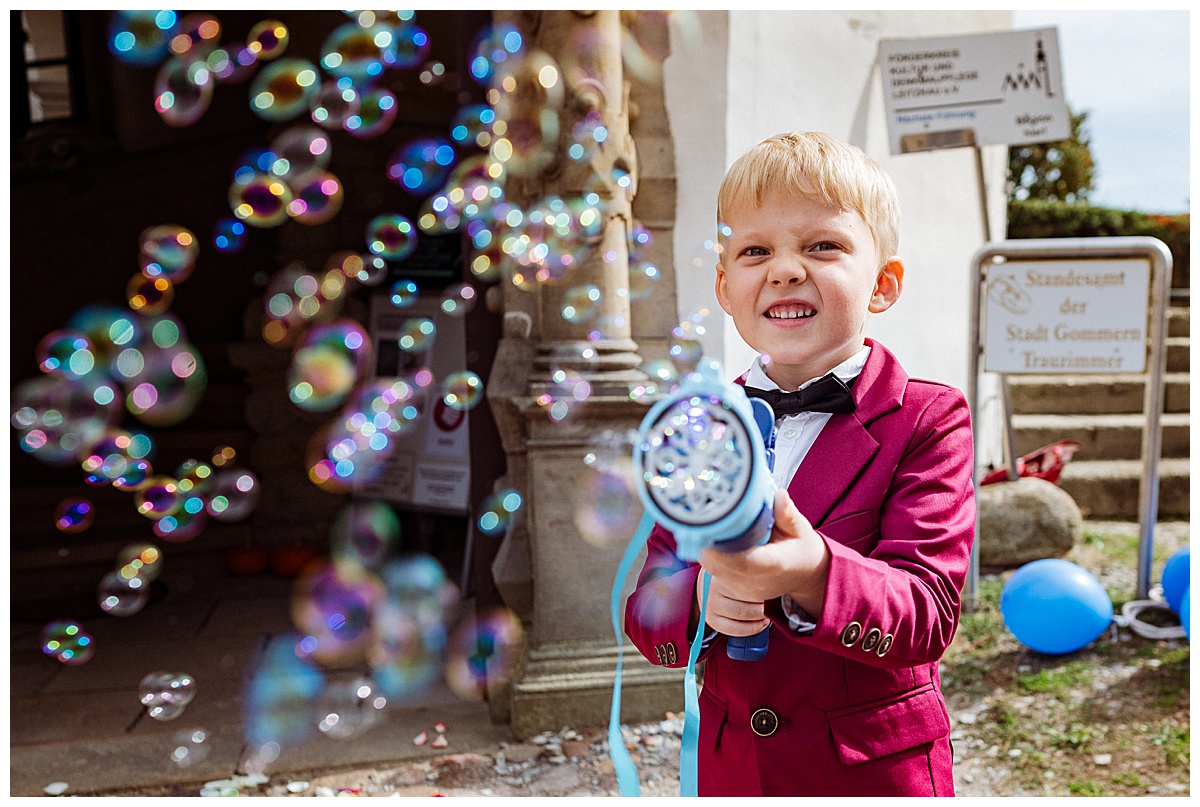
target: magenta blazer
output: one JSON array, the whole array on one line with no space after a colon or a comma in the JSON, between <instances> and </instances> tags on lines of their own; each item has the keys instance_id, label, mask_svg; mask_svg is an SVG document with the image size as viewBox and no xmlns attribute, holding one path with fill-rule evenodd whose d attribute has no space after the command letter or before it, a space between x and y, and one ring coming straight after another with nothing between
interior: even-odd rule
<instances>
[{"instance_id":1,"label":"magenta blazer","mask_svg":"<svg viewBox=\"0 0 1200 807\"><path fill-rule=\"evenodd\" d=\"M771 621L769 654L758 663L728 659L723 636L707 647L700 705L699 796L953 796L949 715L940 688L938 662L955 634L976 517L972 483L973 453L969 411L961 391L943 384L909 378L891 352L870 338L871 354L853 389L857 411L832 416L787 488L794 502L827 543L831 554L823 611L810 635L796 635L776 599L766 605ZM649 539L647 560L625 610L625 632L650 662L673 667L685 667L689 642L687 623L700 566L677 559L671 534L657 526Z\"/></svg>"}]
</instances>

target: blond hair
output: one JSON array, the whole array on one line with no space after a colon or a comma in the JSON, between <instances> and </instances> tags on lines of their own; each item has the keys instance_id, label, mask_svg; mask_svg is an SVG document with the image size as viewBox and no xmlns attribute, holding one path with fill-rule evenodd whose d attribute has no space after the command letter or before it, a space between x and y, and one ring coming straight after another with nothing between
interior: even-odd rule
<instances>
[{"instance_id":1,"label":"blond hair","mask_svg":"<svg viewBox=\"0 0 1200 807\"><path fill-rule=\"evenodd\" d=\"M723 242L728 233L723 223L731 208L749 203L758 208L769 193L776 191L798 193L840 210L858 212L872 231L881 263L896 255L899 241L899 205L895 188L891 180L878 164L860 149L826 134L815 132L791 132L777 135L762 141L738 158L727 171L719 192L717 202L718 229Z\"/></svg>"}]
</instances>

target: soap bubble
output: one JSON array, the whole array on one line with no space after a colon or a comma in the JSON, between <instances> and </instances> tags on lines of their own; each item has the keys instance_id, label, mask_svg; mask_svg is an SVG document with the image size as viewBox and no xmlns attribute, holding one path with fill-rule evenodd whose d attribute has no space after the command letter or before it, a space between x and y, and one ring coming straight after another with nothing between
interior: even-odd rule
<instances>
[{"instance_id":1,"label":"soap bubble","mask_svg":"<svg viewBox=\"0 0 1200 807\"><path fill-rule=\"evenodd\" d=\"M140 488L153 474L152 464L144 458L135 458L127 460L125 469L111 479L113 487L124 492L133 492Z\"/></svg>"},{"instance_id":2,"label":"soap bubble","mask_svg":"<svg viewBox=\"0 0 1200 807\"><path fill-rule=\"evenodd\" d=\"M223 84L238 84L249 78L255 70L258 63L258 56L245 42L235 41L223 46L215 48L207 57L206 62L216 79Z\"/></svg>"},{"instance_id":3,"label":"soap bubble","mask_svg":"<svg viewBox=\"0 0 1200 807\"><path fill-rule=\"evenodd\" d=\"M288 28L282 22L273 19L266 19L255 24L247 34L247 48L254 53L259 61L268 61L278 58L286 49L290 39Z\"/></svg>"},{"instance_id":4,"label":"soap bubble","mask_svg":"<svg viewBox=\"0 0 1200 807\"><path fill-rule=\"evenodd\" d=\"M289 214L300 223L313 226L328 222L340 212L344 199L343 186L336 176L326 171L318 171L294 183L293 188L294 198L287 208Z\"/></svg>"},{"instance_id":5,"label":"soap bubble","mask_svg":"<svg viewBox=\"0 0 1200 807\"><path fill-rule=\"evenodd\" d=\"M474 39L470 52L468 69L471 76L484 87L491 87L498 69L514 61L524 53L524 40L519 30L508 23L494 23L483 27Z\"/></svg>"},{"instance_id":6,"label":"soap bubble","mask_svg":"<svg viewBox=\"0 0 1200 807\"><path fill-rule=\"evenodd\" d=\"M95 365L97 349L86 335L74 329L60 329L49 333L40 340L35 351L39 369L48 374L69 379L78 379L89 373Z\"/></svg>"},{"instance_id":7,"label":"soap bubble","mask_svg":"<svg viewBox=\"0 0 1200 807\"><path fill-rule=\"evenodd\" d=\"M116 384L103 372L95 370L78 380L44 375L22 381L13 390L11 402L11 423L18 431L20 448L48 465L63 467L79 462L79 451L99 439L120 417L120 401L116 399Z\"/></svg>"},{"instance_id":8,"label":"soap bubble","mask_svg":"<svg viewBox=\"0 0 1200 807\"><path fill-rule=\"evenodd\" d=\"M157 64L167 57L172 39L180 29L176 12L168 10L121 10L113 13L108 28L108 44L111 53L124 62L137 66L149 66Z\"/></svg>"},{"instance_id":9,"label":"soap bubble","mask_svg":"<svg viewBox=\"0 0 1200 807\"><path fill-rule=\"evenodd\" d=\"M572 323L581 323L589 321L599 313L601 302L601 290L593 284L584 284L570 288L563 296L562 315L565 320Z\"/></svg>"},{"instance_id":10,"label":"soap bubble","mask_svg":"<svg viewBox=\"0 0 1200 807\"><path fill-rule=\"evenodd\" d=\"M628 236L628 256L631 263L645 260L647 252L653 241L650 231L639 222L634 222Z\"/></svg>"},{"instance_id":11,"label":"soap bubble","mask_svg":"<svg viewBox=\"0 0 1200 807\"><path fill-rule=\"evenodd\" d=\"M382 214L374 218L368 223L365 234L366 242L370 252L391 261L400 261L412 254L416 248L417 240L416 231L411 221L401 214Z\"/></svg>"},{"instance_id":12,"label":"soap bubble","mask_svg":"<svg viewBox=\"0 0 1200 807\"><path fill-rule=\"evenodd\" d=\"M186 496L204 496L212 489L214 469L209 463L194 459L186 459L176 470L174 474L180 492Z\"/></svg>"},{"instance_id":13,"label":"soap bubble","mask_svg":"<svg viewBox=\"0 0 1200 807\"><path fill-rule=\"evenodd\" d=\"M177 225L165 224L144 229L139 237L139 265L143 274L149 278L164 277L176 284L188 278L192 273L199 250L199 246L195 235L188 229Z\"/></svg>"},{"instance_id":14,"label":"soap bubble","mask_svg":"<svg viewBox=\"0 0 1200 807\"><path fill-rule=\"evenodd\" d=\"M661 280L661 273L656 265L645 261L638 261L629 263L629 296L631 300L643 300L649 298L653 293Z\"/></svg>"},{"instance_id":15,"label":"soap bubble","mask_svg":"<svg viewBox=\"0 0 1200 807\"><path fill-rule=\"evenodd\" d=\"M469 284L459 283L447 287L443 292L440 305L441 310L449 316L460 317L464 316L474 308L478 296L475 288Z\"/></svg>"},{"instance_id":16,"label":"soap bubble","mask_svg":"<svg viewBox=\"0 0 1200 807\"><path fill-rule=\"evenodd\" d=\"M355 321L344 319L317 325L308 330L296 348L289 371L288 385L290 398L299 406L310 411L327 411L342 404L351 390L370 367L372 354L371 343L365 329Z\"/></svg>"},{"instance_id":17,"label":"soap bubble","mask_svg":"<svg viewBox=\"0 0 1200 807\"><path fill-rule=\"evenodd\" d=\"M347 504L339 513L332 527L331 557L341 576L350 578L365 571L377 571L397 549L401 534L399 519L390 506L380 501L363 501Z\"/></svg>"},{"instance_id":18,"label":"soap bubble","mask_svg":"<svg viewBox=\"0 0 1200 807\"><path fill-rule=\"evenodd\" d=\"M419 294L419 290L416 283L409 279L399 279L392 285L389 298L394 306L401 308L407 307L413 304L418 298Z\"/></svg>"},{"instance_id":19,"label":"soap bubble","mask_svg":"<svg viewBox=\"0 0 1200 807\"><path fill-rule=\"evenodd\" d=\"M587 400L591 394L591 385L583 375L574 369L559 366L552 368L549 381L545 388L534 400L545 409L550 420L557 423L566 419L579 404Z\"/></svg>"},{"instance_id":20,"label":"soap bubble","mask_svg":"<svg viewBox=\"0 0 1200 807\"><path fill-rule=\"evenodd\" d=\"M377 79L384 72L385 64L395 61L396 39L392 26L379 24L363 27L353 21L336 27L326 39L321 49L320 65L334 78L346 78L357 84Z\"/></svg>"},{"instance_id":21,"label":"soap bubble","mask_svg":"<svg viewBox=\"0 0 1200 807\"><path fill-rule=\"evenodd\" d=\"M485 498L480 507L480 514L477 520L477 527L482 533L491 537L496 537L504 535L512 525L515 514L519 512L523 504L523 500L520 494L515 489L506 488L491 494Z\"/></svg>"},{"instance_id":22,"label":"soap bubble","mask_svg":"<svg viewBox=\"0 0 1200 807\"><path fill-rule=\"evenodd\" d=\"M495 606L481 613L468 616L455 630L449 642L446 666L446 680L452 690L461 698L472 700L483 700L488 693L488 689L502 687L513 673L520 658L523 644L523 631L520 620L510 609Z\"/></svg>"},{"instance_id":23,"label":"soap bubble","mask_svg":"<svg viewBox=\"0 0 1200 807\"><path fill-rule=\"evenodd\" d=\"M395 40L392 49L384 54L390 68L400 70L412 68L423 62L429 53L431 46L430 38L425 30L414 24L408 23L394 27L394 34Z\"/></svg>"},{"instance_id":24,"label":"soap bubble","mask_svg":"<svg viewBox=\"0 0 1200 807\"><path fill-rule=\"evenodd\" d=\"M263 68L254 79L250 88L250 108L257 116L268 121L281 121L296 117L309 110L312 97L318 92L320 85L319 71L312 63L304 59L292 58L282 58Z\"/></svg>"},{"instance_id":25,"label":"soap bubble","mask_svg":"<svg viewBox=\"0 0 1200 807\"><path fill-rule=\"evenodd\" d=\"M247 230L245 224L234 218L221 218L215 224L213 230L213 245L219 251L230 254L235 254L241 252L247 244Z\"/></svg>"},{"instance_id":26,"label":"soap bubble","mask_svg":"<svg viewBox=\"0 0 1200 807\"><path fill-rule=\"evenodd\" d=\"M178 55L189 54L203 58L207 56L216 46L220 38L221 28L219 20L211 14L199 12L186 15L180 20L178 33L170 41L170 51Z\"/></svg>"},{"instance_id":27,"label":"soap bubble","mask_svg":"<svg viewBox=\"0 0 1200 807\"><path fill-rule=\"evenodd\" d=\"M155 535L165 541L176 543L188 541L198 536L207 526L209 517L205 509L205 503L203 498L194 496L186 499L184 503L175 514L166 516L154 522L153 531Z\"/></svg>"},{"instance_id":28,"label":"soap bubble","mask_svg":"<svg viewBox=\"0 0 1200 807\"><path fill-rule=\"evenodd\" d=\"M584 118L574 124L571 129L571 144L567 149L567 155L571 160L581 163L589 162L601 149L603 144L608 138L608 129L599 110L589 110Z\"/></svg>"},{"instance_id":29,"label":"soap bubble","mask_svg":"<svg viewBox=\"0 0 1200 807\"><path fill-rule=\"evenodd\" d=\"M374 87L361 90L359 99L360 103L358 113L347 118L342 127L351 135L360 139L371 139L387 131L392 125L398 113L397 101L395 95L385 88Z\"/></svg>"},{"instance_id":30,"label":"soap bubble","mask_svg":"<svg viewBox=\"0 0 1200 807\"><path fill-rule=\"evenodd\" d=\"M271 637L261 656L255 663L242 700L245 708L244 724L245 738L260 759L268 744L301 744L315 733L315 702L324 684L324 674L299 650L300 637L293 634Z\"/></svg>"},{"instance_id":31,"label":"soap bubble","mask_svg":"<svg viewBox=\"0 0 1200 807\"><path fill-rule=\"evenodd\" d=\"M269 152L276 156L268 170L271 175L284 181L295 190L295 183L313 174L319 173L329 166L332 156L332 146L328 134L320 128L309 124L297 124L289 127L271 141Z\"/></svg>"},{"instance_id":32,"label":"soap bubble","mask_svg":"<svg viewBox=\"0 0 1200 807\"><path fill-rule=\"evenodd\" d=\"M131 309L145 315L152 315L161 314L169 308L174 299L174 284L165 277L149 278L139 273L131 278L126 287L126 299Z\"/></svg>"},{"instance_id":33,"label":"soap bubble","mask_svg":"<svg viewBox=\"0 0 1200 807\"><path fill-rule=\"evenodd\" d=\"M116 560L116 567L125 579L132 579L135 575L148 582L155 580L160 574L162 569L163 557L159 549L152 544L140 543L134 543L126 546L118 554Z\"/></svg>"},{"instance_id":34,"label":"soap bubble","mask_svg":"<svg viewBox=\"0 0 1200 807\"><path fill-rule=\"evenodd\" d=\"M575 502L574 522L583 540L592 545L600 547L626 541L636 530L643 509L632 483L634 477L628 441L622 441L614 436L606 445L603 441L593 447L585 458L587 469L581 488Z\"/></svg>"},{"instance_id":35,"label":"soap bubble","mask_svg":"<svg viewBox=\"0 0 1200 807\"><path fill-rule=\"evenodd\" d=\"M127 410L145 423L155 426L171 426L183 421L193 413L201 400L207 381L205 365L197 350L188 343L180 341L165 347L151 344L143 346L141 352L141 366L128 376L125 385Z\"/></svg>"},{"instance_id":36,"label":"soap bubble","mask_svg":"<svg viewBox=\"0 0 1200 807\"><path fill-rule=\"evenodd\" d=\"M494 133L494 125L496 121L495 111L491 106L483 104L470 104L459 108L451 122L450 137L456 144L467 146L475 146L485 149L490 147Z\"/></svg>"},{"instance_id":37,"label":"soap bubble","mask_svg":"<svg viewBox=\"0 0 1200 807\"><path fill-rule=\"evenodd\" d=\"M484 393L483 381L475 373L468 371L457 371L447 376L443 383L442 392L442 398L446 405L457 410L469 410L482 401Z\"/></svg>"},{"instance_id":38,"label":"soap bubble","mask_svg":"<svg viewBox=\"0 0 1200 807\"><path fill-rule=\"evenodd\" d=\"M153 520L172 514L182 505L183 497L178 488L177 481L170 477L163 475L156 475L146 480L142 487L135 492L135 504L139 513Z\"/></svg>"},{"instance_id":39,"label":"soap bubble","mask_svg":"<svg viewBox=\"0 0 1200 807\"><path fill-rule=\"evenodd\" d=\"M452 165L456 158L455 150L450 143L439 138L421 138L404 144L394 152L389 159L386 172L390 179L415 196L423 196L442 185L448 176Z\"/></svg>"},{"instance_id":40,"label":"soap bubble","mask_svg":"<svg viewBox=\"0 0 1200 807\"><path fill-rule=\"evenodd\" d=\"M405 321L401 326L398 333L398 343L401 349L409 353L421 353L431 348L436 334L436 327L433 321L427 318L414 318Z\"/></svg>"},{"instance_id":41,"label":"soap bubble","mask_svg":"<svg viewBox=\"0 0 1200 807\"><path fill-rule=\"evenodd\" d=\"M207 501L206 510L212 518L225 523L237 522L249 516L257 507L261 494L261 485L256 475L250 470L226 467L215 472L212 490Z\"/></svg>"},{"instance_id":42,"label":"soap bubble","mask_svg":"<svg viewBox=\"0 0 1200 807\"><path fill-rule=\"evenodd\" d=\"M55 509L54 520L56 528L65 534L77 534L85 531L93 524L95 517L95 506L86 499L73 497L69 497L61 501Z\"/></svg>"},{"instance_id":43,"label":"soap bubble","mask_svg":"<svg viewBox=\"0 0 1200 807\"><path fill-rule=\"evenodd\" d=\"M318 719L317 728L327 736L337 739L346 739L359 734L382 721L384 711L388 702L376 683L366 676L357 675L352 678L328 681L317 700L316 713Z\"/></svg>"},{"instance_id":44,"label":"soap bubble","mask_svg":"<svg viewBox=\"0 0 1200 807\"><path fill-rule=\"evenodd\" d=\"M94 640L77 622L62 620L51 622L44 626L40 635L40 642L43 653L69 666L74 666L85 663L94 655Z\"/></svg>"},{"instance_id":45,"label":"soap bubble","mask_svg":"<svg viewBox=\"0 0 1200 807\"><path fill-rule=\"evenodd\" d=\"M141 611L149 600L149 581L137 575L125 577L119 569L108 572L101 580L97 589L97 600L100 608L111 616L122 617L133 615Z\"/></svg>"},{"instance_id":46,"label":"soap bubble","mask_svg":"<svg viewBox=\"0 0 1200 807\"><path fill-rule=\"evenodd\" d=\"M211 104L215 80L205 61L189 56L173 56L163 63L157 72L154 87L156 110L167 124L174 127L185 127L193 124L201 118Z\"/></svg>"},{"instance_id":47,"label":"soap bubble","mask_svg":"<svg viewBox=\"0 0 1200 807\"><path fill-rule=\"evenodd\" d=\"M347 79L340 79L336 81L323 81L318 90L310 99L311 119L322 128L333 131L342 129L347 121L358 113L361 105L359 90Z\"/></svg>"},{"instance_id":48,"label":"soap bubble","mask_svg":"<svg viewBox=\"0 0 1200 807\"><path fill-rule=\"evenodd\" d=\"M268 228L278 226L288 219L288 207L293 199L293 194L286 183L266 173L256 172L236 180L230 185L228 197L231 210L236 217L250 225L261 228Z\"/></svg>"},{"instance_id":49,"label":"soap bubble","mask_svg":"<svg viewBox=\"0 0 1200 807\"><path fill-rule=\"evenodd\" d=\"M701 339L707 332L708 309L702 308L693 312L676 326L668 339L669 355L681 374L693 371L703 355L704 348Z\"/></svg>"},{"instance_id":50,"label":"soap bubble","mask_svg":"<svg viewBox=\"0 0 1200 807\"><path fill-rule=\"evenodd\" d=\"M187 768L194 764L199 764L208 758L209 752L209 734L204 728L189 728L176 733L172 741L173 748L169 758L181 768Z\"/></svg>"},{"instance_id":51,"label":"soap bubble","mask_svg":"<svg viewBox=\"0 0 1200 807\"><path fill-rule=\"evenodd\" d=\"M142 678L139 684L139 702L146 707L148 715L155 720L164 721L175 719L194 698L196 693L196 685L194 679L188 673L174 673L160 670L148 674Z\"/></svg>"},{"instance_id":52,"label":"soap bubble","mask_svg":"<svg viewBox=\"0 0 1200 807\"><path fill-rule=\"evenodd\" d=\"M420 694L436 681L446 649L448 612L458 600L457 588L448 581L440 564L428 554L418 553L389 561L381 573L387 598L377 606L374 623L374 641L368 654L373 676L387 697L397 700L408 699Z\"/></svg>"},{"instance_id":53,"label":"soap bubble","mask_svg":"<svg viewBox=\"0 0 1200 807\"><path fill-rule=\"evenodd\" d=\"M334 563L322 563L306 570L297 581L293 594L291 613L293 622L298 629L317 640L311 656L323 664L352 664L364 658L372 639L371 622L372 613L384 596L383 586L375 575L362 570L347 575Z\"/></svg>"}]
</instances>

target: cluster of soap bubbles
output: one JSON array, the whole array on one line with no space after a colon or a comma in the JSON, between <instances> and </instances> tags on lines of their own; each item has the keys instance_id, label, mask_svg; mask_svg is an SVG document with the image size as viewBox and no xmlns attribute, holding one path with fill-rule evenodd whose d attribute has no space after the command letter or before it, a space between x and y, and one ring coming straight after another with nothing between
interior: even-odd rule
<instances>
[{"instance_id":1,"label":"cluster of soap bubbles","mask_svg":"<svg viewBox=\"0 0 1200 807\"><path fill-rule=\"evenodd\" d=\"M128 545L118 553L114 569L102 578L97 589L97 599L101 609L112 616L121 617L131 616L141 611L149 600L151 583L161 574L163 562L162 553L155 545L146 543L134 543Z\"/></svg>"},{"instance_id":2,"label":"cluster of soap bubbles","mask_svg":"<svg viewBox=\"0 0 1200 807\"><path fill-rule=\"evenodd\" d=\"M188 673L176 673L159 670L149 673L141 679L139 686L139 701L146 709L147 715L153 719L166 722L178 718L196 695L196 685L194 679Z\"/></svg>"},{"instance_id":3,"label":"cluster of soap bubbles","mask_svg":"<svg viewBox=\"0 0 1200 807\"><path fill-rule=\"evenodd\" d=\"M460 593L437 560L422 552L399 553L401 527L395 512L384 501L352 501L340 511L333 525L330 558L307 568L293 587L291 617L297 632L273 639L255 665L245 692L246 737L252 748L250 767L261 769L277 758L282 747L302 744L318 734L339 740L356 736L383 720L387 706L416 703L441 679L462 697L481 698L488 684L501 684L512 671L523 641L519 620L505 609L460 619Z\"/></svg>"}]
</instances>

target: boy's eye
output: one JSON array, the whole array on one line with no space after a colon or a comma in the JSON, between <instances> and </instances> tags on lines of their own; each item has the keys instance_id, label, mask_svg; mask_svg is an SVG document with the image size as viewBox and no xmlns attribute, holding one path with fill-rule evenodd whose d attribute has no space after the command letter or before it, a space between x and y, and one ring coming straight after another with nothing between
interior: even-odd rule
<instances>
[{"instance_id":1,"label":"boy's eye","mask_svg":"<svg viewBox=\"0 0 1200 807\"><path fill-rule=\"evenodd\" d=\"M838 245L832 242L822 242L813 246L813 251L827 251L841 249Z\"/></svg>"},{"instance_id":2,"label":"boy's eye","mask_svg":"<svg viewBox=\"0 0 1200 807\"><path fill-rule=\"evenodd\" d=\"M769 253L767 249L760 247L750 247L742 250L742 255L750 257L756 257L768 255Z\"/></svg>"}]
</instances>

